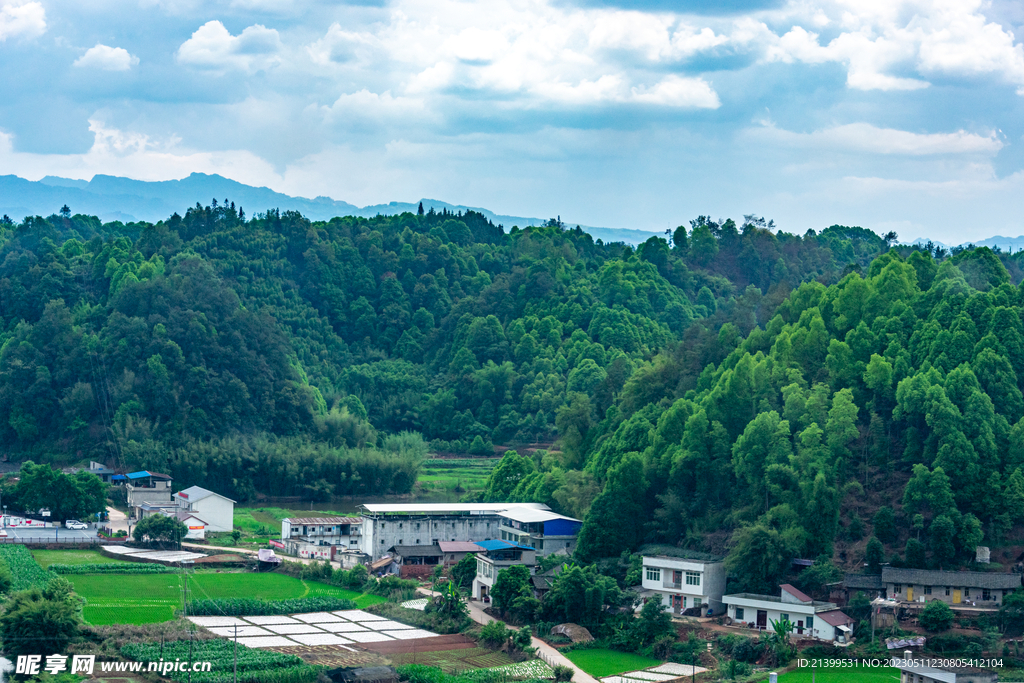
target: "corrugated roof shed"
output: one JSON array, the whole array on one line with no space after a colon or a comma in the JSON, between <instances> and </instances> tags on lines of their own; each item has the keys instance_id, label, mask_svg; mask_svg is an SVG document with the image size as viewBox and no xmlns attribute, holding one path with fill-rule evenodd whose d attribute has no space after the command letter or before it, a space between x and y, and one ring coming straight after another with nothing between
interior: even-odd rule
<instances>
[{"instance_id":1,"label":"corrugated roof shed","mask_svg":"<svg viewBox=\"0 0 1024 683\"><path fill-rule=\"evenodd\" d=\"M506 549L512 549L516 548L526 550L532 550L532 548L503 540L497 539L490 540L480 541L476 543L476 544L486 551Z\"/></svg>"},{"instance_id":2,"label":"corrugated roof shed","mask_svg":"<svg viewBox=\"0 0 1024 683\"><path fill-rule=\"evenodd\" d=\"M307 518L286 518L282 521L287 521L293 525L327 525L325 526L361 524L363 519L359 517L309 517Z\"/></svg>"},{"instance_id":3,"label":"corrugated roof shed","mask_svg":"<svg viewBox=\"0 0 1024 683\"><path fill-rule=\"evenodd\" d=\"M1011 573L923 570L888 567L882 567L882 582L909 585L934 586L944 586L993 589L1014 589L1021 586L1021 574Z\"/></svg>"},{"instance_id":4,"label":"corrugated roof shed","mask_svg":"<svg viewBox=\"0 0 1024 683\"><path fill-rule=\"evenodd\" d=\"M404 545L400 546L396 545L391 548L395 553L402 557L439 557L443 554L438 547L433 545Z\"/></svg>"},{"instance_id":5,"label":"corrugated roof shed","mask_svg":"<svg viewBox=\"0 0 1024 683\"><path fill-rule=\"evenodd\" d=\"M850 573L845 576L843 584L848 589L873 590L883 590L885 586L881 575L875 574L860 574Z\"/></svg>"},{"instance_id":6,"label":"corrugated roof shed","mask_svg":"<svg viewBox=\"0 0 1024 683\"><path fill-rule=\"evenodd\" d=\"M484 549L476 543L472 542L448 541L439 541L437 544L441 551L447 553L470 552L479 552Z\"/></svg>"}]
</instances>

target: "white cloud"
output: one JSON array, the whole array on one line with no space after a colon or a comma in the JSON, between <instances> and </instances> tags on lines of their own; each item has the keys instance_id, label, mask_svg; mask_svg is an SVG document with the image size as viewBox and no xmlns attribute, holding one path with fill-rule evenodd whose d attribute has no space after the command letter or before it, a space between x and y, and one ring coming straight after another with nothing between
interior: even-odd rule
<instances>
[{"instance_id":1,"label":"white cloud","mask_svg":"<svg viewBox=\"0 0 1024 683\"><path fill-rule=\"evenodd\" d=\"M208 22L195 31L190 38L181 45L176 56L180 63L196 67L222 71L235 69L251 72L272 68L281 62L280 52L283 48L278 32L258 24L246 28L237 36L233 36L220 21L213 20Z\"/></svg>"},{"instance_id":2,"label":"white cloud","mask_svg":"<svg viewBox=\"0 0 1024 683\"><path fill-rule=\"evenodd\" d=\"M718 95L707 82L700 78L685 78L674 75L669 75L649 89L639 88L632 88L632 100L637 102L669 106L716 109L721 105Z\"/></svg>"},{"instance_id":3,"label":"white cloud","mask_svg":"<svg viewBox=\"0 0 1024 683\"><path fill-rule=\"evenodd\" d=\"M832 0L808 14L805 7L797 2L790 6L792 27L780 36L768 34L764 53L766 61L817 63L836 62L848 65L847 85L851 88L865 90L914 90L929 86L928 80L898 74L912 70L923 76L975 77L981 75L990 75L1024 88L1024 46L1016 42L1012 32L987 19L982 11L986 5L980 0ZM831 23L829 12L844 30L826 44L821 44L819 35L802 28L801 11L810 25L821 26Z\"/></svg>"},{"instance_id":4,"label":"white cloud","mask_svg":"<svg viewBox=\"0 0 1024 683\"><path fill-rule=\"evenodd\" d=\"M982 135L961 130L951 133L916 133L894 129L876 127L867 123L856 123L841 125L808 133L799 133L783 130L769 123L761 127L744 131L743 135L749 139L795 147L803 147L825 150L891 155L925 156L932 155L974 155L993 156L1004 146L995 131Z\"/></svg>"},{"instance_id":5,"label":"white cloud","mask_svg":"<svg viewBox=\"0 0 1024 683\"><path fill-rule=\"evenodd\" d=\"M15 2L4 3L0 8L0 42L5 41L9 38L18 37L32 38L43 34L47 27L45 9L40 2Z\"/></svg>"},{"instance_id":6,"label":"white cloud","mask_svg":"<svg viewBox=\"0 0 1024 683\"><path fill-rule=\"evenodd\" d=\"M139 63L139 59L123 48L106 46L102 44L98 44L87 50L84 55L74 62L75 67L95 68L110 71L126 71Z\"/></svg>"}]
</instances>

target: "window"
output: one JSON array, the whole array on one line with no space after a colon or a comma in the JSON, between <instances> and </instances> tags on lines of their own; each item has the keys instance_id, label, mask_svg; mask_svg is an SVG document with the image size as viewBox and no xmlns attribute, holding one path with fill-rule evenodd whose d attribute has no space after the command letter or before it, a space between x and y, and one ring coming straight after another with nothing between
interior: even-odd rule
<instances>
[{"instance_id":1,"label":"window","mask_svg":"<svg viewBox=\"0 0 1024 683\"><path fill-rule=\"evenodd\" d=\"M814 619L811 615L806 618L806 626L809 630L814 628L813 627L814 623Z\"/></svg>"},{"instance_id":2,"label":"window","mask_svg":"<svg viewBox=\"0 0 1024 683\"><path fill-rule=\"evenodd\" d=\"M380 541L381 546L382 545L384 544L384 540L382 538Z\"/></svg>"},{"instance_id":3,"label":"window","mask_svg":"<svg viewBox=\"0 0 1024 683\"><path fill-rule=\"evenodd\" d=\"M784 613L780 613L780 621L789 621L789 614Z\"/></svg>"},{"instance_id":4,"label":"window","mask_svg":"<svg viewBox=\"0 0 1024 683\"><path fill-rule=\"evenodd\" d=\"M987 589L982 589L982 600L984 601L988 601L992 599L992 595L990 590L986 588Z\"/></svg>"},{"instance_id":5,"label":"window","mask_svg":"<svg viewBox=\"0 0 1024 683\"><path fill-rule=\"evenodd\" d=\"M902 593L902 589L903 589L901 584L894 584L893 587L893 592L897 594Z\"/></svg>"},{"instance_id":6,"label":"window","mask_svg":"<svg viewBox=\"0 0 1024 683\"><path fill-rule=\"evenodd\" d=\"M402 529L403 527L403 523L399 523L399 529Z\"/></svg>"},{"instance_id":7,"label":"window","mask_svg":"<svg viewBox=\"0 0 1024 683\"><path fill-rule=\"evenodd\" d=\"M420 539L416 539L415 543L416 545L420 545Z\"/></svg>"},{"instance_id":8,"label":"window","mask_svg":"<svg viewBox=\"0 0 1024 683\"><path fill-rule=\"evenodd\" d=\"M964 587L963 590L963 597L965 598L969 598L970 596L970 590L968 587Z\"/></svg>"},{"instance_id":9,"label":"window","mask_svg":"<svg viewBox=\"0 0 1024 683\"><path fill-rule=\"evenodd\" d=\"M398 544L399 545L404 545L404 543L403 539L399 539Z\"/></svg>"},{"instance_id":10,"label":"window","mask_svg":"<svg viewBox=\"0 0 1024 683\"><path fill-rule=\"evenodd\" d=\"M420 529L420 523L416 523L415 527L417 531L418 530Z\"/></svg>"},{"instance_id":11,"label":"window","mask_svg":"<svg viewBox=\"0 0 1024 683\"><path fill-rule=\"evenodd\" d=\"M947 586L945 588L945 596L950 596L951 592L951 587Z\"/></svg>"},{"instance_id":12,"label":"window","mask_svg":"<svg viewBox=\"0 0 1024 683\"><path fill-rule=\"evenodd\" d=\"M646 567L646 577L648 581L661 581L661 570L658 568Z\"/></svg>"},{"instance_id":13,"label":"window","mask_svg":"<svg viewBox=\"0 0 1024 683\"><path fill-rule=\"evenodd\" d=\"M701 577L699 572L686 571L686 585L699 586Z\"/></svg>"},{"instance_id":14,"label":"window","mask_svg":"<svg viewBox=\"0 0 1024 683\"><path fill-rule=\"evenodd\" d=\"M744 621L744 609L740 607L735 608L736 621Z\"/></svg>"},{"instance_id":15,"label":"window","mask_svg":"<svg viewBox=\"0 0 1024 683\"><path fill-rule=\"evenodd\" d=\"M932 587L930 586L924 586L924 590L923 591L925 595L931 595L932 593Z\"/></svg>"}]
</instances>

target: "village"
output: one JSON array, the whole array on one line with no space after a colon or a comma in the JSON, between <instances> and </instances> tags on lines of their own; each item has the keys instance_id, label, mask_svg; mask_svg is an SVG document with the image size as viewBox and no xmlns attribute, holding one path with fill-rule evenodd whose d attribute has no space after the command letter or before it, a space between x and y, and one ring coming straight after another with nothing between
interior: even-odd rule
<instances>
[{"instance_id":1,"label":"village","mask_svg":"<svg viewBox=\"0 0 1024 683\"><path fill-rule=\"evenodd\" d=\"M494 680L554 678L589 683L666 683L679 679L772 681L787 661L771 648L827 659L880 653L907 683L989 683L1002 679L980 656L965 662L934 663L920 655L930 635L921 614L938 602L962 625L987 623L1005 613L1004 602L1021 587L1021 572L923 570L882 565L879 572L855 572L819 588L820 600L788 582L772 593L731 592L724 558L660 545L631 558L621 586L573 562L582 522L535 503L357 503L358 514L291 516L280 519L280 535L256 550L215 545L237 535L234 500L198 485L176 491L171 476L147 471L118 474L94 462L87 470L123 494L126 514L110 507L103 522L62 524L5 515L1 560L18 568L18 551L31 550L34 568L18 570L38 585L64 576L83 600L87 625L188 623L179 637L228 641L234 646L290 658L295 682L323 670L334 680L364 681L418 680L404 667L426 663L454 676L482 670ZM240 679L210 678L210 682L263 679L256 667ZM146 660L141 649L124 646L122 658ZM978 548L978 567L984 566L988 549ZM160 530L164 520L173 520L173 534ZM555 615L576 616L576 621L551 621Z\"/></svg>"}]
</instances>

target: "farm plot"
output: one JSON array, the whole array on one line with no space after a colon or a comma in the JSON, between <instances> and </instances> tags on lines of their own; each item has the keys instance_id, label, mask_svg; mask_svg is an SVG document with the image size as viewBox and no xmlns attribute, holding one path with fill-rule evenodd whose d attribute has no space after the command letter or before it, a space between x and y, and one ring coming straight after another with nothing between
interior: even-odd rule
<instances>
[{"instance_id":1,"label":"farm plot","mask_svg":"<svg viewBox=\"0 0 1024 683\"><path fill-rule=\"evenodd\" d=\"M191 651L191 662L212 662L214 667L208 672L170 672L169 677L174 680L196 683L230 683L234 680L235 654L235 644L224 640L208 640L192 642L179 641L163 644L130 643L120 650L125 657L144 662L171 661L175 659L188 660ZM258 650L239 644L237 648L237 682L242 683L271 682L276 683L310 683L316 679L322 668L310 665L294 655Z\"/></svg>"},{"instance_id":2,"label":"farm plot","mask_svg":"<svg viewBox=\"0 0 1024 683\"><path fill-rule=\"evenodd\" d=\"M35 560L27 548L22 545L0 545L0 564L4 565L10 570L13 580L11 587L12 591L25 590L34 587L44 587L55 575L43 569Z\"/></svg>"},{"instance_id":3,"label":"farm plot","mask_svg":"<svg viewBox=\"0 0 1024 683\"><path fill-rule=\"evenodd\" d=\"M566 657L587 673L596 677L605 677L661 665L663 661L640 655L622 652L614 650L597 648L565 652Z\"/></svg>"},{"instance_id":4,"label":"farm plot","mask_svg":"<svg viewBox=\"0 0 1024 683\"><path fill-rule=\"evenodd\" d=\"M100 564L137 564L118 558L109 557L96 550L50 550L40 549L33 550L31 554L39 565L44 568L48 568L52 564L77 565Z\"/></svg>"},{"instance_id":5,"label":"farm plot","mask_svg":"<svg viewBox=\"0 0 1024 683\"><path fill-rule=\"evenodd\" d=\"M181 574L129 575L114 576L94 574L68 575L77 593L88 601L83 611L86 621L95 625L156 623L173 619L174 611L182 608L183 588ZM267 600L315 597L351 598L359 608L385 600L379 596L365 595L345 589L277 574L223 573L196 573L188 576L189 599L256 598Z\"/></svg>"}]
</instances>

